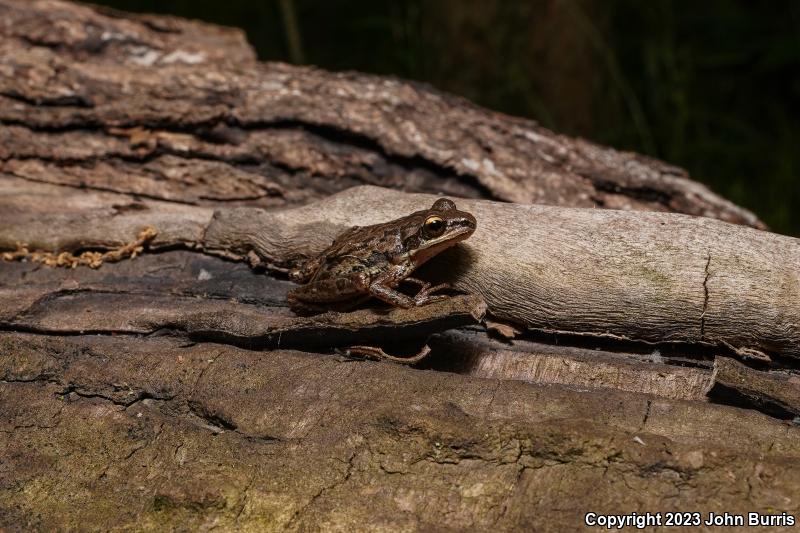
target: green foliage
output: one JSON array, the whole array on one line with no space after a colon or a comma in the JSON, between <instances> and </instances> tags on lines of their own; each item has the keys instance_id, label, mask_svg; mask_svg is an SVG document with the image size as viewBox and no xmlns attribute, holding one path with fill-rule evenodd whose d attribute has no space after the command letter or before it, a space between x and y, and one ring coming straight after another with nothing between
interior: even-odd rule
<instances>
[{"instance_id":1,"label":"green foliage","mask_svg":"<svg viewBox=\"0 0 800 533\"><path fill-rule=\"evenodd\" d=\"M166 12L244 28L262 60L290 60L282 9L292 5L298 21L302 50L307 62L334 70L350 69L422 80L506 113L531 117L558 131L582 136L613 146L649 154L687 168L694 177L735 202L755 210L774 230L800 235L800 186L796 177L800 167L800 6L794 0L774 0L770 2L659 0L564 0L512 1L494 0L340 0L324 2L313 0L235 0L217 1L99 0L104 4L132 11Z\"/></svg>"}]
</instances>

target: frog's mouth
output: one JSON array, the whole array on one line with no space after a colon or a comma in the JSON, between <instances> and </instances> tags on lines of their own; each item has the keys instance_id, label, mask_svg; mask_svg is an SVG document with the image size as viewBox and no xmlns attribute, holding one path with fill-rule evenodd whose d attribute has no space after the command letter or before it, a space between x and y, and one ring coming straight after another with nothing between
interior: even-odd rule
<instances>
[{"instance_id":1,"label":"frog's mouth","mask_svg":"<svg viewBox=\"0 0 800 533\"><path fill-rule=\"evenodd\" d=\"M442 251L468 238L475 230L475 226L464 226L455 228L438 238L429 240L411 253L411 257L417 267L422 264Z\"/></svg>"}]
</instances>

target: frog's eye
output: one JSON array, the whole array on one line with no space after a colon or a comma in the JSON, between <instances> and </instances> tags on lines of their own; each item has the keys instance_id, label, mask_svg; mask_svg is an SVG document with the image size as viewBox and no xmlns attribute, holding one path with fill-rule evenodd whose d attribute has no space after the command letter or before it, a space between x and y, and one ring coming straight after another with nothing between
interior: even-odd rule
<instances>
[{"instance_id":1,"label":"frog's eye","mask_svg":"<svg viewBox=\"0 0 800 533\"><path fill-rule=\"evenodd\" d=\"M424 232L427 237L438 237L444 232L445 228L445 223L443 219L438 216L434 215L427 218L424 224Z\"/></svg>"}]
</instances>

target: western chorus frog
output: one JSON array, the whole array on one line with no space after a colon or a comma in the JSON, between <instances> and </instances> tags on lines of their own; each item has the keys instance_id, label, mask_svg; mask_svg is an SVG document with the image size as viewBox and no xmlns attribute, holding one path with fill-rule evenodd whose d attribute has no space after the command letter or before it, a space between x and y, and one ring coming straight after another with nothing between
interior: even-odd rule
<instances>
[{"instance_id":1,"label":"western chorus frog","mask_svg":"<svg viewBox=\"0 0 800 533\"><path fill-rule=\"evenodd\" d=\"M346 309L373 297L403 308L423 305L446 297L431 294L446 287L446 284L434 286L410 276L413 271L425 262L442 251L469 237L476 229L476 219L470 213L458 210L452 200L440 198L429 209L418 211L392 221L364 227L356 226L339 235L327 249L290 273L290 279L307 284L289 291L287 299L291 308L297 313L312 314L331 309ZM421 288L413 298L394 289L403 281L414 283Z\"/></svg>"}]
</instances>

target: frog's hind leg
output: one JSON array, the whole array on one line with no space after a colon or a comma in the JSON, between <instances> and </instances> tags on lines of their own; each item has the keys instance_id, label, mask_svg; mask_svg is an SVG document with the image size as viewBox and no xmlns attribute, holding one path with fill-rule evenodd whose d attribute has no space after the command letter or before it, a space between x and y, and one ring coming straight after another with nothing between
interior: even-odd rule
<instances>
[{"instance_id":1,"label":"frog's hind leg","mask_svg":"<svg viewBox=\"0 0 800 533\"><path fill-rule=\"evenodd\" d=\"M351 276L318 280L291 290L287 295L290 308L303 314L311 314L323 312L327 310L346 310L366 299L370 296L368 281L366 275L360 273Z\"/></svg>"},{"instance_id":2,"label":"frog's hind leg","mask_svg":"<svg viewBox=\"0 0 800 533\"><path fill-rule=\"evenodd\" d=\"M430 354L431 350L426 343L415 355L407 357L401 357L388 354L380 347L370 346L352 346L342 351L348 357L360 356L377 360L389 361L401 364L412 365L424 359Z\"/></svg>"}]
</instances>

